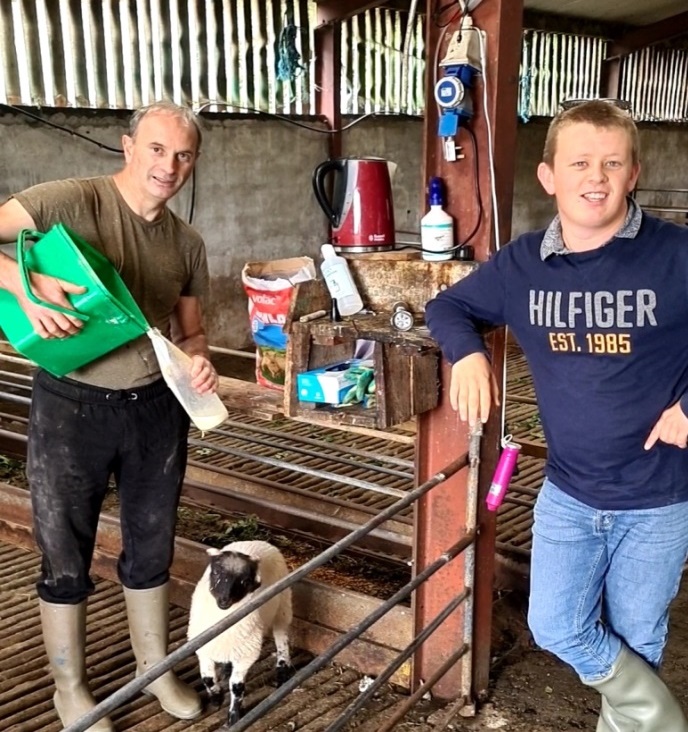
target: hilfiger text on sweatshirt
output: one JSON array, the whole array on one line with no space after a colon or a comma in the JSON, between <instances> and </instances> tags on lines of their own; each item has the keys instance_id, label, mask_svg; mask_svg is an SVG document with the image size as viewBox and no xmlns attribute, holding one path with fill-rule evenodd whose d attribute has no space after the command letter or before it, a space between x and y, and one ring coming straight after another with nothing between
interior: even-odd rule
<instances>
[{"instance_id":1,"label":"hilfiger text on sweatshirt","mask_svg":"<svg viewBox=\"0 0 688 732\"><path fill-rule=\"evenodd\" d=\"M616 354L630 353L632 349L632 332L633 328L656 327L658 323L655 311L657 304L657 296L654 290L647 289L587 292L530 289L529 295L529 320L531 326L558 329L570 328L570 332L552 331L548 335L551 350L557 352L578 352ZM583 329L590 331L583 334L574 332ZM592 331L599 328L599 333Z\"/></svg>"}]
</instances>

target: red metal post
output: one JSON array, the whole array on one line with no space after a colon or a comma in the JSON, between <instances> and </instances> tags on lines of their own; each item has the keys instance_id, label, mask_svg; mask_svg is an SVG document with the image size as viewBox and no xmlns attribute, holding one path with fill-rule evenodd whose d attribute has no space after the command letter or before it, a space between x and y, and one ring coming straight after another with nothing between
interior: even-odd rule
<instances>
[{"instance_id":1,"label":"red metal post","mask_svg":"<svg viewBox=\"0 0 688 732\"><path fill-rule=\"evenodd\" d=\"M516 118L523 0L491 0L479 5L473 13L474 24L486 33L487 82L488 94L487 109L491 122L500 243L504 243L510 235L517 122ZM465 159L450 163L444 159L441 139L437 135L438 114L433 95L435 79L442 73L434 68L433 58L442 59L452 34L460 29L460 17L454 17L445 29L433 19L434 0L427 0L427 60L424 182L431 176L442 176L447 190L446 210L456 218L458 239L462 241L474 227L479 217L474 181L475 155L465 130L460 131L457 141L463 148ZM482 449L480 474L481 494L478 517L479 535L476 551L476 581L474 585L473 696L480 699L488 686L495 529L494 516L482 509L482 498L498 456L499 444L499 415L493 415L486 428ZM431 491L419 505L416 520L415 566L418 571L466 531L467 505L467 471L463 471ZM417 480L424 481L468 448L468 432L449 405L448 393L450 368L444 363L442 373L442 398L438 408L420 417L417 442ZM487 123L483 101L484 75L478 77L472 91L474 115L469 123L477 139L479 179L483 210L477 235L473 241L477 261L485 261L494 249L495 223L491 200ZM417 591L414 613L417 630L425 626L450 597L462 591L466 576L464 562L459 557ZM463 612L459 610L449 618L421 649L414 660L414 681L427 678L463 643ZM461 695L463 670L458 663L434 688L434 694L441 698L455 698ZM504 346L504 332L496 332L491 335L491 354L499 378Z\"/></svg>"},{"instance_id":2,"label":"red metal post","mask_svg":"<svg viewBox=\"0 0 688 732\"><path fill-rule=\"evenodd\" d=\"M315 70L316 104L317 113L325 119L329 128L333 131L329 136L329 158L341 157L342 153L341 118L341 25L337 22L322 24L322 19L319 14L315 32L315 47L316 61Z\"/></svg>"}]
</instances>

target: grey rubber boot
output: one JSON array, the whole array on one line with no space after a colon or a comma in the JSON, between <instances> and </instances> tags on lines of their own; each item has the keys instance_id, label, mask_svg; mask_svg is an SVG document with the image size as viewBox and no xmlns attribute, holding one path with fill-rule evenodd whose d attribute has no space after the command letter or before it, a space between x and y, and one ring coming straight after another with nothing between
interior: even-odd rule
<instances>
[{"instance_id":1,"label":"grey rubber boot","mask_svg":"<svg viewBox=\"0 0 688 732\"><path fill-rule=\"evenodd\" d=\"M56 689L54 696L54 704L63 726L67 727L95 707L96 703L88 687L85 658L86 620L86 602L75 605L53 604L39 600L43 638ZM115 732L111 721L106 717L88 728L89 732Z\"/></svg>"},{"instance_id":2,"label":"grey rubber boot","mask_svg":"<svg viewBox=\"0 0 688 732\"><path fill-rule=\"evenodd\" d=\"M688 732L688 722L677 700L651 666L626 647L622 647L621 652L609 675L600 681L585 683L598 691L603 696L601 712L596 732Z\"/></svg>"},{"instance_id":3,"label":"grey rubber boot","mask_svg":"<svg viewBox=\"0 0 688 732\"><path fill-rule=\"evenodd\" d=\"M168 656L169 618L169 588L166 584L156 588L145 590L134 590L124 587L124 591L132 646L137 663L137 677ZM168 671L145 688L145 692L156 697L165 711L176 718L187 720L195 718L201 714L202 708L200 697L194 690L176 677L172 671Z\"/></svg>"},{"instance_id":4,"label":"grey rubber boot","mask_svg":"<svg viewBox=\"0 0 688 732\"><path fill-rule=\"evenodd\" d=\"M601 695L601 707L596 732L633 732L637 727L636 723L626 717L614 712L606 698Z\"/></svg>"}]
</instances>

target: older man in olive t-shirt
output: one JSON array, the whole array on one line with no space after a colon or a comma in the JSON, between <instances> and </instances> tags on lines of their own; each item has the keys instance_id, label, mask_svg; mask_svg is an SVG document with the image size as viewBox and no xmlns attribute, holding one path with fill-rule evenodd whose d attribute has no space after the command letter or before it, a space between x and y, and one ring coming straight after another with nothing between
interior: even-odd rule
<instances>
[{"instance_id":1,"label":"older man in olive t-shirt","mask_svg":"<svg viewBox=\"0 0 688 732\"><path fill-rule=\"evenodd\" d=\"M176 514L186 462L188 417L163 380L148 336L142 336L61 379L39 369L35 376L28 439L27 475L30 483L36 539L43 556L38 587L44 640L55 681L55 706L65 727L89 711L96 704L86 682L85 655L86 600L95 587L89 575L100 509L112 475L119 491L122 544L117 570L125 592L132 644L140 674L167 655L169 567L172 563ZM218 377L212 366L202 322L201 301L207 292L208 274L204 245L200 236L165 205L187 181L199 153L201 132L191 111L163 101L137 111L132 118L129 135L123 137L125 167L113 176L43 183L17 194L0 208L0 241L11 241L22 227L46 231L58 221L68 226L107 257L117 269L150 324L175 341L192 359L192 385L201 393L215 391ZM16 295L38 335L48 338L63 337L77 332L80 320L29 302L22 289L15 261L0 254L0 286ZM169 671L147 687L169 714L189 720L202 712L198 695ZM31 286L40 299L68 306L67 294L79 290L69 283L32 273ZM112 723L106 717L88 729L98 732L112 732Z\"/></svg>"}]
</instances>

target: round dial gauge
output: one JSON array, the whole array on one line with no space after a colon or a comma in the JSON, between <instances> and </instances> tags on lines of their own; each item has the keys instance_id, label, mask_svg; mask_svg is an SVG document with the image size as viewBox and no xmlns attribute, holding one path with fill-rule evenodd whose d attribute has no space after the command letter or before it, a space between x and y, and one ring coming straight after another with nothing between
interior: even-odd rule
<instances>
[{"instance_id":1,"label":"round dial gauge","mask_svg":"<svg viewBox=\"0 0 688 732\"><path fill-rule=\"evenodd\" d=\"M414 318L412 313L403 305L396 305L391 317L391 325L396 329L400 331L409 331L414 325Z\"/></svg>"}]
</instances>

